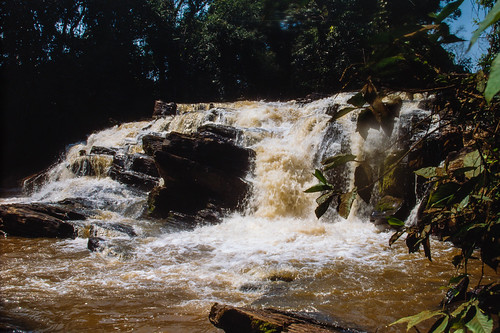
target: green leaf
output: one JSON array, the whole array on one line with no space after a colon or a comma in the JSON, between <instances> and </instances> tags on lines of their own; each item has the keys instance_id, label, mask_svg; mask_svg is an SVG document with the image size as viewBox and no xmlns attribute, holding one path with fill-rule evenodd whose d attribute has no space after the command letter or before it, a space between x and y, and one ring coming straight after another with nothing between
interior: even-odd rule
<instances>
[{"instance_id":1,"label":"green leaf","mask_svg":"<svg viewBox=\"0 0 500 333\"><path fill-rule=\"evenodd\" d=\"M417 175L428 179L429 178L436 177L437 175L436 167L425 167L427 168L422 168L418 170L417 170L413 173L417 174Z\"/></svg>"},{"instance_id":2,"label":"green leaf","mask_svg":"<svg viewBox=\"0 0 500 333\"><path fill-rule=\"evenodd\" d=\"M468 204L469 203L470 195L467 195L459 204L457 207L457 212L461 212Z\"/></svg>"},{"instance_id":3,"label":"green leaf","mask_svg":"<svg viewBox=\"0 0 500 333\"><path fill-rule=\"evenodd\" d=\"M463 303L456 309L451 313L451 316L459 319L466 314L471 306L471 302L465 302L467 303Z\"/></svg>"},{"instance_id":4,"label":"green leaf","mask_svg":"<svg viewBox=\"0 0 500 333\"><path fill-rule=\"evenodd\" d=\"M340 118L345 115L353 111L359 109L356 107L347 107L340 110L336 113L333 115L331 120L335 120Z\"/></svg>"},{"instance_id":5,"label":"green leaf","mask_svg":"<svg viewBox=\"0 0 500 333\"><path fill-rule=\"evenodd\" d=\"M470 171L474 171L477 167L469 166L470 167L465 167L454 170L453 171L453 175L456 177L464 174Z\"/></svg>"},{"instance_id":6,"label":"green leaf","mask_svg":"<svg viewBox=\"0 0 500 333\"><path fill-rule=\"evenodd\" d=\"M500 54L497 54L496 58L494 59L492 64L490 74L485 91L485 98L488 103L490 103L493 98L500 90ZM496 6L500 3L500 2L497 2Z\"/></svg>"},{"instance_id":7,"label":"green leaf","mask_svg":"<svg viewBox=\"0 0 500 333\"><path fill-rule=\"evenodd\" d=\"M400 61L404 61L405 59L406 58L402 55L395 55L397 56L388 57L381 60L375 64L373 65L372 69L376 70L380 70L385 68L385 67L393 65L398 62Z\"/></svg>"},{"instance_id":8,"label":"green leaf","mask_svg":"<svg viewBox=\"0 0 500 333\"><path fill-rule=\"evenodd\" d=\"M436 22L439 23L441 22L458 9L459 7L463 2L463 0L460 0L450 3L444 7L442 11L438 14L437 15L435 19Z\"/></svg>"},{"instance_id":9,"label":"green leaf","mask_svg":"<svg viewBox=\"0 0 500 333\"><path fill-rule=\"evenodd\" d=\"M447 201L453 198L453 197L460 187L460 185L456 183L452 182L448 182L440 185L438 187L431 195L427 204L431 207L436 207L440 208L445 206Z\"/></svg>"},{"instance_id":10,"label":"green leaf","mask_svg":"<svg viewBox=\"0 0 500 333\"><path fill-rule=\"evenodd\" d=\"M320 218L326 212L336 193L332 191L327 193L326 193L319 197L316 201L318 205L316 209L315 210L315 214L317 218Z\"/></svg>"},{"instance_id":11,"label":"green leaf","mask_svg":"<svg viewBox=\"0 0 500 333\"><path fill-rule=\"evenodd\" d=\"M398 226L396 227L404 226L405 224L405 222L400 220L401 219L396 218L392 216L391 216L387 218L387 220L388 224L392 226Z\"/></svg>"},{"instance_id":12,"label":"green leaf","mask_svg":"<svg viewBox=\"0 0 500 333\"><path fill-rule=\"evenodd\" d=\"M355 107L360 108L364 106L366 102L364 97L362 93L360 92L358 92L358 93L351 97L347 102L348 103L355 106Z\"/></svg>"},{"instance_id":13,"label":"green leaf","mask_svg":"<svg viewBox=\"0 0 500 333\"><path fill-rule=\"evenodd\" d=\"M430 245L430 240L428 235L422 242L423 248L424 248L424 252L425 256L430 260L428 261L432 261Z\"/></svg>"},{"instance_id":14,"label":"green leaf","mask_svg":"<svg viewBox=\"0 0 500 333\"><path fill-rule=\"evenodd\" d=\"M392 235L389 241L389 246L391 246L407 231L403 229L404 230L399 230Z\"/></svg>"},{"instance_id":15,"label":"green leaf","mask_svg":"<svg viewBox=\"0 0 500 333\"><path fill-rule=\"evenodd\" d=\"M431 333L438 333L445 332L446 329L448 325L449 320L449 316L447 315L437 320L434 324L429 331Z\"/></svg>"},{"instance_id":16,"label":"green leaf","mask_svg":"<svg viewBox=\"0 0 500 333\"><path fill-rule=\"evenodd\" d=\"M473 333L488 333L492 332L493 328L493 320L488 316L482 313L477 304L472 308L472 311L475 311L475 314L470 321L469 321L464 325Z\"/></svg>"},{"instance_id":17,"label":"green leaf","mask_svg":"<svg viewBox=\"0 0 500 333\"><path fill-rule=\"evenodd\" d=\"M432 311L426 310L415 315L407 317L402 318L390 324L389 326L393 325L407 322L407 331L414 326L437 315L444 315L440 310L436 311Z\"/></svg>"},{"instance_id":18,"label":"green leaf","mask_svg":"<svg viewBox=\"0 0 500 333\"><path fill-rule=\"evenodd\" d=\"M463 280L465 278L469 276L466 274L462 274L455 277L452 277L449 281L450 286L452 284L456 284Z\"/></svg>"},{"instance_id":19,"label":"green leaf","mask_svg":"<svg viewBox=\"0 0 500 333\"><path fill-rule=\"evenodd\" d=\"M471 47L475 42L476 42L482 32L500 19L500 2L498 1L497 0L494 6L490 11L482 22L480 22L478 29L475 31L471 39L469 46L469 51Z\"/></svg>"},{"instance_id":20,"label":"green leaf","mask_svg":"<svg viewBox=\"0 0 500 333\"><path fill-rule=\"evenodd\" d=\"M320 192L330 190L332 189L332 186L327 184L319 184L311 187L304 191L305 193L309 193Z\"/></svg>"},{"instance_id":21,"label":"green leaf","mask_svg":"<svg viewBox=\"0 0 500 333\"><path fill-rule=\"evenodd\" d=\"M337 207L337 210L340 216L346 219L348 218L353 203L356 197L356 190L349 192L341 195L339 199L339 203Z\"/></svg>"},{"instance_id":22,"label":"green leaf","mask_svg":"<svg viewBox=\"0 0 500 333\"><path fill-rule=\"evenodd\" d=\"M327 185L328 183L325 177L321 171L317 169L316 169L314 174L313 174L323 185Z\"/></svg>"},{"instance_id":23,"label":"green leaf","mask_svg":"<svg viewBox=\"0 0 500 333\"><path fill-rule=\"evenodd\" d=\"M482 160L480 154L478 150L475 150L465 155L463 161L464 167L470 167L475 168L471 171L467 171L465 172L465 176L470 179L471 178L476 177L481 173L484 171L484 167L482 165Z\"/></svg>"},{"instance_id":24,"label":"green leaf","mask_svg":"<svg viewBox=\"0 0 500 333\"><path fill-rule=\"evenodd\" d=\"M328 158L322 161L322 164L325 165L323 169L325 171L327 171L340 165L351 161L355 161L356 157L355 155L349 154L339 154L341 155L336 155Z\"/></svg>"}]
</instances>

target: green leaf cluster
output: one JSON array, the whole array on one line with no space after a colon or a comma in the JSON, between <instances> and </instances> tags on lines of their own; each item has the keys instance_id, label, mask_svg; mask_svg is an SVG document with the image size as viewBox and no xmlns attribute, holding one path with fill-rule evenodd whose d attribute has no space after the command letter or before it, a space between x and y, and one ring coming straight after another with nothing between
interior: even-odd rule
<instances>
[{"instance_id":1,"label":"green leaf cluster","mask_svg":"<svg viewBox=\"0 0 500 333\"><path fill-rule=\"evenodd\" d=\"M390 326L398 324L407 323L407 331L419 324L423 322L436 317L438 318L429 331L431 333L454 332L465 332L469 331L472 333L491 333L493 329L493 321L491 317L486 314L480 308L478 299L473 299L460 305L457 309L452 312L440 310L432 311L426 310L412 316L402 318L390 324Z\"/></svg>"}]
</instances>

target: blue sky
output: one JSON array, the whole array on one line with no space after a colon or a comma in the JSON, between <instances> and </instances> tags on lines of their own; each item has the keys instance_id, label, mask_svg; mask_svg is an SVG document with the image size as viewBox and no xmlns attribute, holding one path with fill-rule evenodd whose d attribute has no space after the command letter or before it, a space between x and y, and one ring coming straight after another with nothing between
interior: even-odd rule
<instances>
[{"instance_id":1,"label":"blue sky","mask_svg":"<svg viewBox=\"0 0 500 333\"><path fill-rule=\"evenodd\" d=\"M487 51L488 42L480 38L470 51L466 53L466 51L469 45L469 41L472 35L473 31L477 29L477 24L473 23L484 18L485 14L484 11L478 11L477 5L475 5L475 0L465 0L461 6L462 15L458 20L450 22L452 32L453 32L459 37L467 41L466 42L460 43L456 43L456 45L450 45L450 47L457 55L459 57L463 56L471 58L473 64L476 64L481 55Z\"/></svg>"}]
</instances>

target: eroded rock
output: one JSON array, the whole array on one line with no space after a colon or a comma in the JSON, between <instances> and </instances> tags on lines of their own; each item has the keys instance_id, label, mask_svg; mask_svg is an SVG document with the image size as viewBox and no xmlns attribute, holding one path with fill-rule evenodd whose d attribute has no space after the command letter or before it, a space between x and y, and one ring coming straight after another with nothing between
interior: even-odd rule
<instances>
[{"instance_id":1,"label":"eroded rock","mask_svg":"<svg viewBox=\"0 0 500 333\"><path fill-rule=\"evenodd\" d=\"M199 217L201 211L214 210L216 215L225 210L236 210L243 207L244 201L250 189L250 184L243 179L253 168L254 151L238 146L232 138L233 134L227 128L223 130L229 138L210 131L207 127L202 133L187 134L175 133L169 133L159 147L157 139L153 139L155 150L153 155L160 175L164 180L164 186L156 188L149 194L149 208L152 215L158 217L168 217L173 212Z\"/></svg>"},{"instance_id":2,"label":"eroded rock","mask_svg":"<svg viewBox=\"0 0 500 333\"><path fill-rule=\"evenodd\" d=\"M58 207L40 204L12 204L0 206L0 230L9 236L15 236L33 238L41 237L56 238L75 238L77 233L73 225L65 221L74 220L81 220L86 218L81 214Z\"/></svg>"}]
</instances>

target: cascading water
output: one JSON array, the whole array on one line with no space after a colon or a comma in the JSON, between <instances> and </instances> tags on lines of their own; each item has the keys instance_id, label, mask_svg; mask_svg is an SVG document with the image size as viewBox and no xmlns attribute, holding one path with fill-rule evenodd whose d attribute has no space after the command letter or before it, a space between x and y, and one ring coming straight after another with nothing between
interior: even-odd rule
<instances>
[{"instance_id":1,"label":"cascading water","mask_svg":"<svg viewBox=\"0 0 500 333\"><path fill-rule=\"evenodd\" d=\"M339 318L374 331L398 331L385 325L399 318L438 305L440 298L435 292L452 274L449 260L456 252L448 244L433 242L434 262L430 263L419 254L408 255L403 244L388 247L391 232L377 229L359 207L347 220L338 217L333 209L319 221L314 215L315 197L303 191L315 183L312 172L324 156L347 151L360 155L375 151L383 144L392 144L381 132L371 131L366 141L361 141L355 130L355 117L348 114L332 125L326 111L335 104L345 104L351 94L342 94L303 105L293 102L281 103L243 102L216 105L208 110L190 110L188 106L181 106L182 115L143 122L123 124L91 135L85 144L71 146L63 161L51 169L44 184L28 197L5 199L2 203L25 202L56 202L71 200L92 208L89 220L79 223L80 235L75 240L27 239L12 237L0 239L1 255L0 321L38 331L109 331L216 332L207 319L210 304L217 302L318 313L326 317ZM90 154L93 146L113 149L116 154L142 153L142 137L152 132L163 137L168 131L191 133L208 122L232 126L243 131L237 142L256 150L255 171L247 178L254 188L245 212L226 216L221 224L201 226L192 230L184 230L144 216L147 194L108 178L109 161L90 159L93 175L83 170L83 156ZM87 247L88 228L115 223L129 227L137 237L109 231L110 243L104 252L88 252ZM426 114L414 102L406 101L395 129L393 143L409 115ZM343 176L349 178L353 171L349 167ZM353 185L347 181L343 186L347 188Z\"/></svg>"}]
</instances>

